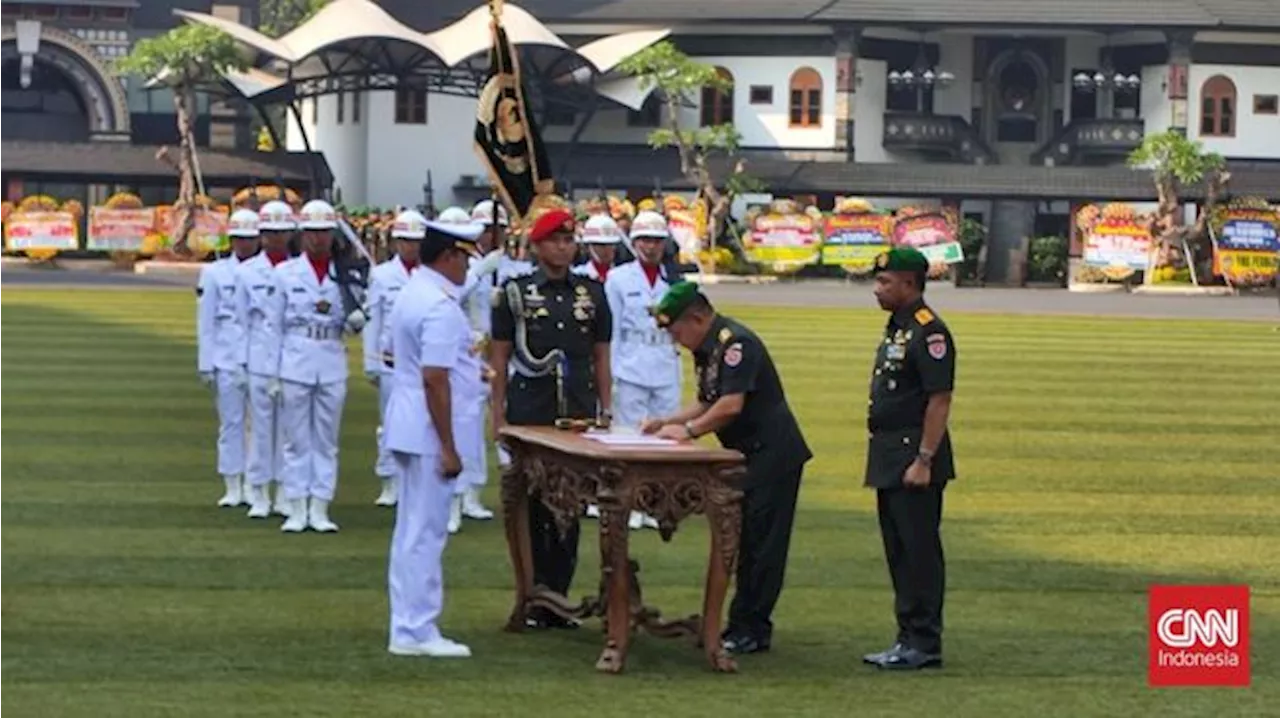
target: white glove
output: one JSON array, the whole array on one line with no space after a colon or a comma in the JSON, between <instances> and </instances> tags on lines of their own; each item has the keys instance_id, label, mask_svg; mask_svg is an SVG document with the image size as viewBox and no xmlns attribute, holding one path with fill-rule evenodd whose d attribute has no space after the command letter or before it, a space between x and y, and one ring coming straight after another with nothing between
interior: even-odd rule
<instances>
[{"instance_id":1,"label":"white glove","mask_svg":"<svg viewBox=\"0 0 1280 718\"><path fill-rule=\"evenodd\" d=\"M212 371L203 371L199 373L199 379L205 387L213 387L216 381L216 373Z\"/></svg>"},{"instance_id":2,"label":"white glove","mask_svg":"<svg viewBox=\"0 0 1280 718\"><path fill-rule=\"evenodd\" d=\"M235 371L233 375L233 383L236 389L243 391L247 389L249 384L249 380L246 367L240 366Z\"/></svg>"},{"instance_id":3,"label":"white glove","mask_svg":"<svg viewBox=\"0 0 1280 718\"><path fill-rule=\"evenodd\" d=\"M364 374L373 386L378 386L380 381L381 372L377 370L371 370L367 369Z\"/></svg>"},{"instance_id":4,"label":"white glove","mask_svg":"<svg viewBox=\"0 0 1280 718\"><path fill-rule=\"evenodd\" d=\"M281 381L277 378L272 378L268 380L266 390L268 396L274 399L280 395L282 391L282 386Z\"/></svg>"},{"instance_id":5,"label":"white glove","mask_svg":"<svg viewBox=\"0 0 1280 718\"><path fill-rule=\"evenodd\" d=\"M350 333L359 333L364 327L367 321L366 317L362 311L358 309L353 311L346 317L346 327Z\"/></svg>"},{"instance_id":6,"label":"white glove","mask_svg":"<svg viewBox=\"0 0 1280 718\"><path fill-rule=\"evenodd\" d=\"M500 443L495 446L500 468L508 468L511 463L511 455Z\"/></svg>"},{"instance_id":7,"label":"white glove","mask_svg":"<svg viewBox=\"0 0 1280 718\"><path fill-rule=\"evenodd\" d=\"M484 257L476 262L470 269L474 276L481 277L496 272L504 255L502 249L497 249L492 251Z\"/></svg>"}]
</instances>

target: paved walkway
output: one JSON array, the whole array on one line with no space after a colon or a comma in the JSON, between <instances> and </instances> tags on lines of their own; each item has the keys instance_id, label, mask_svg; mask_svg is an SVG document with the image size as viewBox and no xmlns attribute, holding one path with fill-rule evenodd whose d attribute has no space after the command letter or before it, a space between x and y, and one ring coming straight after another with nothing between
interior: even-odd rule
<instances>
[{"instance_id":1,"label":"paved walkway","mask_svg":"<svg viewBox=\"0 0 1280 718\"><path fill-rule=\"evenodd\" d=\"M1025 314L1053 314L1212 319L1223 318L1280 322L1280 301L1274 293L1232 297L1153 296L1122 293L1085 294L1056 289L982 288L959 288L946 284L930 285L927 299L941 311ZM705 288L713 302L728 304L761 304L774 306L876 308L869 283L852 283L835 280L809 280L756 284L719 284ZM7 289L24 287L67 288L90 286L96 288L189 290L197 280L196 274L136 275L108 269L102 262L82 262L64 269L35 269L7 261L0 277L0 285Z\"/></svg>"}]
</instances>

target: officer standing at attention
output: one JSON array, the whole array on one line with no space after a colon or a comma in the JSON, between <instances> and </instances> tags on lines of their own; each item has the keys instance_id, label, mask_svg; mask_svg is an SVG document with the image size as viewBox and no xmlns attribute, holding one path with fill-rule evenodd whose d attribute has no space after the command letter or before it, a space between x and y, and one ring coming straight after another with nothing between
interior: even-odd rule
<instances>
[{"instance_id":1,"label":"officer standing at attention","mask_svg":"<svg viewBox=\"0 0 1280 718\"><path fill-rule=\"evenodd\" d=\"M871 381L868 415L869 440L865 484L876 490L879 523L894 593L898 630L896 643L887 651L863 656L866 663L890 670L911 670L942 666L941 634L945 583L945 566L939 530L944 487L955 475L951 443L947 427L955 378L956 350L949 329L922 300L929 264L924 255L914 248L898 247L876 257L874 294L880 306L891 314L876 355Z\"/></svg>"},{"instance_id":2,"label":"officer standing at attention","mask_svg":"<svg viewBox=\"0 0 1280 718\"><path fill-rule=\"evenodd\" d=\"M378 446L375 473L381 480L381 491L374 503L379 506L394 506L396 502L395 466L385 441L385 424L384 417L391 390L390 378L394 370L384 362L383 347L388 346L391 329L389 319L400 293L419 263L419 244L425 232L425 219L417 211L409 210L398 215L390 230L391 237L395 244L395 255L372 270L366 300L368 323L362 331L364 374L378 388L379 402L379 423L376 434Z\"/></svg>"},{"instance_id":3,"label":"officer standing at attention","mask_svg":"<svg viewBox=\"0 0 1280 718\"><path fill-rule=\"evenodd\" d=\"M270 482L280 482L275 495L277 513L284 515L286 505L283 488L283 426L279 419L280 383L274 378L281 339L280 327L274 324L275 269L291 257L287 246L296 227L293 211L288 204L277 199L264 204L258 213L262 251L251 259L242 263L237 271L239 313L247 331L242 360L248 374L251 441L245 477L249 489L249 518L267 518L272 513Z\"/></svg>"},{"instance_id":4,"label":"officer standing at attention","mask_svg":"<svg viewBox=\"0 0 1280 718\"><path fill-rule=\"evenodd\" d=\"M320 532L336 532L339 527L327 514L337 489L340 425L347 392L348 364L344 335L358 332L363 325L363 313L357 308L344 317L343 294L337 282L332 254L337 218L334 208L324 200L312 200L300 209L298 224L303 236L304 254L276 268L276 324L282 328L282 340L275 374L282 384L281 420L284 426L284 479L286 500L291 504L286 522L280 527L283 532L300 532L309 527Z\"/></svg>"},{"instance_id":5,"label":"officer standing at attention","mask_svg":"<svg viewBox=\"0 0 1280 718\"><path fill-rule=\"evenodd\" d=\"M602 283L606 282L610 270L614 267L617 249L621 241L620 231L615 221L606 214L597 214L588 218L582 228L579 240L587 249L587 261L572 268L573 273L589 277Z\"/></svg>"},{"instance_id":6,"label":"officer standing at attention","mask_svg":"<svg viewBox=\"0 0 1280 718\"><path fill-rule=\"evenodd\" d=\"M492 423L496 434L504 424L550 426L559 418L608 420L611 415L611 391L610 356L611 314L600 282L569 272L575 252L574 215L563 209L550 209L532 223L528 237L538 259L538 267L533 273L504 282L492 316ZM579 533L576 522L562 540L551 513L538 499L529 502L534 581L567 596L576 564ZM579 624L540 610L532 612L528 623L533 628L575 627ZM508 364L514 371L508 379Z\"/></svg>"},{"instance_id":7,"label":"officer standing at attention","mask_svg":"<svg viewBox=\"0 0 1280 718\"><path fill-rule=\"evenodd\" d=\"M477 225L451 225L427 221L414 211L402 212L393 230L404 236L422 238L421 265L403 289L389 320L391 327L388 347L392 354L393 374L382 379L393 386L386 411L386 442L397 466L399 492L388 566L390 617L389 652L396 655L465 658L472 654L467 646L442 636L437 624L443 605L442 554L448 539L446 526L455 483L466 467L457 443L458 401L474 394L474 385L480 384L479 363L473 358L470 327L460 302L470 257L476 252Z\"/></svg>"},{"instance_id":8,"label":"officer standing at attention","mask_svg":"<svg viewBox=\"0 0 1280 718\"><path fill-rule=\"evenodd\" d=\"M658 326L667 330L675 341L693 352L698 383L697 403L673 415L646 421L642 432L680 441L690 441L714 431L723 446L745 454L747 473L740 487L744 491L742 524L736 580L736 593L730 607L728 625L722 637L725 650L741 654L769 650L772 638L772 613L781 593L798 492L804 466L813 456L785 397L780 377L762 340L746 326L716 313L707 299L691 282L681 281L672 285L653 310Z\"/></svg>"},{"instance_id":9,"label":"officer standing at attention","mask_svg":"<svg viewBox=\"0 0 1280 718\"><path fill-rule=\"evenodd\" d=\"M229 217L228 233L232 242L232 256L216 260L202 268L196 291L198 300L197 326L198 371L203 384L216 390L216 408L219 420L217 447L217 468L224 481L225 493L217 504L222 507L240 506L245 500L242 481L245 470L247 437L245 423L248 392L248 378L243 365L245 327L238 310L236 277L238 266L258 252L258 215L253 210L239 209Z\"/></svg>"}]
</instances>

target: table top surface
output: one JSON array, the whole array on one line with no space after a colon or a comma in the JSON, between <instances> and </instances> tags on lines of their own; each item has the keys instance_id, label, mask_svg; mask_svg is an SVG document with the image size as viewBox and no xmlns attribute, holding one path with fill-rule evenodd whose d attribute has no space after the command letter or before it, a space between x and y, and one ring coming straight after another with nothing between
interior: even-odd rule
<instances>
[{"instance_id":1,"label":"table top surface","mask_svg":"<svg viewBox=\"0 0 1280 718\"><path fill-rule=\"evenodd\" d=\"M498 432L502 437L535 445L579 457L607 461L698 463L743 463L745 458L739 451L704 445L696 442L660 446L641 444L608 444L592 440L577 432L542 426L505 426Z\"/></svg>"}]
</instances>

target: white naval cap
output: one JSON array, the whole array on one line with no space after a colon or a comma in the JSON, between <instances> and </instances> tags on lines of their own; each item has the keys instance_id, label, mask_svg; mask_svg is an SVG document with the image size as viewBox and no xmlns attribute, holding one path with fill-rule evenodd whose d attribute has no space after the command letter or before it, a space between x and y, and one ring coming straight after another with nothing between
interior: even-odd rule
<instances>
[{"instance_id":1,"label":"white naval cap","mask_svg":"<svg viewBox=\"0 0 1280 718\"><path fill-rule=\"evenodd\" d=\"M405 210L395 217L391 230L391 237L397 239L420 240L425 238L427 230L427 220L422 214L415 210Z\"/></svg>"},{"instance_id":2,"label":"white naval cap","mask_svg":"<svg viewBox=\"0 0 1280 718\"><path fill-rule=\"evenodd\" d=\"M237 210L230 215L228 223L227 235L234 238L256 238L260 235L259 226L259 214L251 209L243 208Z\"/></svg>"},{"instance_id":3,"label":"white naval cap","mask_svg":"<svg viewBox=\"0 0 1280 718\"><path fill-rule=\"evenodd\" d=\"M633 220L630 232L630 239L634 240L638 238L657 238L664 239L670 237L670 231L667 223L661 214L649 210L639 212Z\"/></svg>"},{"instance_id":4,"label":"white naval cap","mask_svg":"<svg viewBox=\"0 0 1280 718\"><path fill-rule=\"evenodd\" d=\"M468 225L473 223L472 215L460 207L454 206L450 206L441 212L435 221L442 224L457 225Z\"/></svg>"},{"instance_id":5,"label":"white naval cap","mask_svg":"<svg viewBox=\"0 0 1280 718\"><path fill-rule=\"evenodd\" d=\"M471 220L486 226L494 223L494 218L495 202L491 199L487 199L479 202L474 206L471 212ZM505 227L509 226L509 222L506 209L502 205L497 205L497 223L501 226Z\"/></svg>"},{"instance_id":6,"label":"white naval cap","mask_svg":"<svg viewBox=\"0 0 1280 718\"><path fill-rule=\"evenodd\" d=\"M439 220L425 220L425 241L429 243L437 243L456 248L461 250L472 256L479 255L477 240L486 228L481 225L471 222L468 216L468 221L464 223L457 223L443 222Z\"/></svg>"},{"instance_id":7,"label":"white naval cap","mask_svg":"<svg viewBox=\"0 0 1280 718\"><path fill-rule=\"evenodd\" d=\"M272 200L263 204L258 213L260 231L294 231L297 226L292 208L286 203L280 200Z\"/></svg>"},{"instance_id":8,"label":"white naval cap","mask_svg":"<svg viewBox=\"0 0 1280 718\"><path fill-rule=\"evenodd\" d=\"M601 244L605 245L621 243L621 234L618 225L612 218L605 214L597 214L590 217L583 225L580 236L580 241L585 244Z\"/></svg>"},{"instance_id":9,"label":"white naval cap","mask_svg":"<svg viewBox=\"0 0 1280 718\"><path fill-rule=\"evenodd\" d=\"M303 230L330 230L337 228L337 212L331 204L323 200L315 199L304 204L299 213L298 227Z\"/></svg>"}]
</instances>

